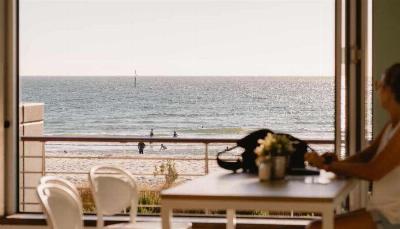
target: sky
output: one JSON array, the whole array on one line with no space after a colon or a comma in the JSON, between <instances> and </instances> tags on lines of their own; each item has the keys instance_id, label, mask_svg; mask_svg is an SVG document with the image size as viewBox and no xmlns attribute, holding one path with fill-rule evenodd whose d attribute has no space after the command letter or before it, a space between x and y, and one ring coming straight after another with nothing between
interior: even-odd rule
<instances>
[{"instance_id":1,"label":"sky","mask_svg":"<svg viewBox=\"0 0 400 229\"><path fill-rule=\"evenodd\" d=\"M334 0L20 0L20 76L120 76L133 75L136 69L138 76L334 76Z\"/></svg>"}]
</instances>

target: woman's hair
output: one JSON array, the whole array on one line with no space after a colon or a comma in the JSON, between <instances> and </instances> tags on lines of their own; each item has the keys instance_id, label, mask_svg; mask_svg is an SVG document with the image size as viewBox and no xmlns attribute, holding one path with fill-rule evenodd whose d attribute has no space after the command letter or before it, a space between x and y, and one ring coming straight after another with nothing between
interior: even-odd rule
<instances>
[{"instance_id":1,"label":"woman's hair","mask_svg":"<svg viewBox=\"0 0 400 229\"><path fill-rule=\"evenodd\" d=\"M395 63L385 71L384 84L386 86L390 87L391 90L394 95L397 102L400 103L400 63Z\"/></svg>"}]
</instances>

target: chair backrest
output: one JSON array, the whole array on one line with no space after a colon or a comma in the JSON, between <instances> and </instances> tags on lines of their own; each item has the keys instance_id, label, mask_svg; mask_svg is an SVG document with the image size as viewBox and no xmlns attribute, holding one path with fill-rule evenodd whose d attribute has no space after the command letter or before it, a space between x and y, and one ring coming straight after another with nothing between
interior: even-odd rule
<instances>
[{"instance_id":1,"label":"chair backrest","mask_svg":"<svg viewBox=\"0 0 400 229\"><path fill-rule=\"evenodd\" d=\"M83 229L83 219L82 206L79 199L77 197L74 192L64 186L57 184L40 184L37 188L37 193L41 204L47 217L47 222L51 229Z\"/></svg>"},{"instance_id":2,"label":"chair backrest","mask_svg":"<svg viewBox=\"0 0 400 229\"><path fill-rule=\"evenodd\" d=\"M138 200L138 188L132 175L127 171L121 168L110 166L97 166L90 169L89 178L90 186L96 206L97 218L97 225L100 229L104 226L103 215L112 215L120 213L130 207L130 221L135 223L136 219Z\"/></svg>"},{"instance_id":3,"label":"chair backrest","mask_svg":"<svg viewBox=\"0 0 400 229\"><path fill-rule=\"evenodd\" d=\"M74 184L67 180L56 176L42 176L39 183L42 184L57 184L65 187L69 189L80 199L80 195L78 190Z\"/></svg>"}]
</instances>

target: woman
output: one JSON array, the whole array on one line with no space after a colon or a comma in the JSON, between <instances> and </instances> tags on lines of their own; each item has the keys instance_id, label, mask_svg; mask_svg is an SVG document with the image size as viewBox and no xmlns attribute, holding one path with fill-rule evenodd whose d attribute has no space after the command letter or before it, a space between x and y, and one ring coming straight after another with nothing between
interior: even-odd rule
<instances>
[{"instance_id":1,"label":"woman","mask_svg":"<svg viewBox=\"0 0 400 229\"><path fill-rule=\"evenodd\" d=\"M367 209L360 210L337 216L335 219L335 228L345 229L349 228L354 229L358 228L369 229L400 229L400 63L397 63L387 69L381 80L376 83L376 89L379 95L381 106L388 112L390 119L382 131L369 147L359 153L339 162L336 156L330 164L325 163L327 156L333 156L332 152L320 156L316 152L305 154L305 159L311 164L321 169L333 172L339 175L358 177L366 180L373 181L372 197L368 205ZM314 229L321 228L321 221L315 221L310 224L309 228Z\"/></svg>"}]
</instances>

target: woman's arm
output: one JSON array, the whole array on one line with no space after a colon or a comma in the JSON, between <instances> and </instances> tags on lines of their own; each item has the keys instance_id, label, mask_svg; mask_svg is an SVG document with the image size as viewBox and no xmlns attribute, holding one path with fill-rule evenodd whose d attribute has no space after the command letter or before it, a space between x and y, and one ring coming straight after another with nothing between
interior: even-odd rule
<instances>
[{"instance_id":1,"label":"woman's arm","mask_svg":"<svg viewBox=\"0 0 400 229\"><path fill-rule=\"evenodd\" d=\"M388 124L386 124L382 131L378 134L378 137L373 140L369 146L360 152L346 158L347 159L342 160L342 162L358 162L365 163L370 161L375 155L379 147L380 142L384 132ZM329 157L333 159L329 160L335 162L339 161L337 155L337 154L329 152L328 152L321 155L324 159L325 158ZM307 160L307 157L304 158Z\"/></svg>"},{"instance_id":2,"label":"woman's arm","mask_svg":"<svg viewBox=\"0 0 400 229\"><path fill-rule=\"evenodd\" d=\"M379 180L396 167L400 164L400 131L397 131L390 141L389 141L384 149L375 157L374 157L369 161L365 163L359 162L350 162L346 161L338 162L334 162L330 165L324 166L324 169L334 172L338 174L349 176L353 176L368 180Z\"/></svg>"}]
</instances>

